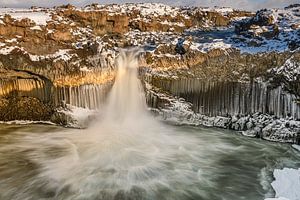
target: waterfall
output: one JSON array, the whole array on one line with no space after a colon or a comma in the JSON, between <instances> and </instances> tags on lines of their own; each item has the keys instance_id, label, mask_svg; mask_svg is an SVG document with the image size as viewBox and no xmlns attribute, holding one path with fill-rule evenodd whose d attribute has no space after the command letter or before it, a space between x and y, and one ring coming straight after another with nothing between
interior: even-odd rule
<instances>
[{"instance_id":1,"label":"waterfall","mask_svg":"<svg viewBox=\"0 0 300 200\"><path fill-rule=\"evenodd\" d=\"M105 116L106 120L126 120L139 118L145 115L147 106L145 97L142 85L138 77L138 56L139 52L130 50L131 51L122 51L118 57L116 61L117 71L115 82L108 98L108 103L105 112Z\"/></svg>"}]
</instances>

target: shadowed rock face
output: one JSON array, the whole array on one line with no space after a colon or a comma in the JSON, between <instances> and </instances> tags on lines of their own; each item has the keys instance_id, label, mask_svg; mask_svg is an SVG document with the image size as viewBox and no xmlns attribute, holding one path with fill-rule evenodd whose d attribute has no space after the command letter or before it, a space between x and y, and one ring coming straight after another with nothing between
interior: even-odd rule
<instances>
[{"instance_id":1,"label":"shadowed rock face","mask_svg":"<svg viewBox=\"0 0 300 200\"><path fill-rule=\"evenodd\" d=\"M34 97L14 97L10 96L7 98L0 98L0 110L1 108L0 119L2 121L23 120L44 121L49 121L51 117L54 112L54 107L50 105L52 104L47 104Z\"/></svg>"},{"instance_id":2,"label":"shadowed rock face","mask_svg":"<svg viewBox=\"0 0 300 200\"><path fill-rule=\"evenodd\" d=\"M35 75L29 72L12 70L6 71L0 70L0 89L1 87L0 96L0 121L23 120L29 120L27 119L38 121L44 120L49 120L54 111L52 92L53 85L49 80L39 75Z\"/></svg>"},{"instance_id":3,"label":"shadowed rock face","mask_svg":"<svg viewBox=\"0 0 300 200\"><path fill-rule=\"evenodd\" d=\"M172 94L183 98L192 103L194 112L213 117L220 116L243 116L252 115L256 113L275 115L280 118L292 117L294 119L300 119L300 106L297 102L297 97L284 91L282 87L273 87L267 84L254 82L252 83L228 82L209 82L204 80L194 79L187 79L165 80L157 80L152 84Z\"/></svg>"}]
</instances>

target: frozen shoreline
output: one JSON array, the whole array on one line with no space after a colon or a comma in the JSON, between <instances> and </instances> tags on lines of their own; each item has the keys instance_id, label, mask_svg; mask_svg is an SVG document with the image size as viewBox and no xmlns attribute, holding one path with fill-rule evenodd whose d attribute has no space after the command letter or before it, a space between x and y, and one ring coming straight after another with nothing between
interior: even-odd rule
<instances>
[{"instance_id":1,"label":"frozen shoreline","mask_svg":"<svg viewBox=\"0 0 300 200\"><path fill-rule=\"evenodd\" d=\"M282 169L276 169L273 174L274 174L275 182L274 180L271 184L276 194L276 198L268 198L264 200L299 200L300 198L300 189L299 191L300 185L300 169L284 168ZM298 145L292 145L293 148L300 152L300 146Z\"/></svg>"},{"instance_id":2,"label":"frozen shoreline","mask_svg":"<svg viewBox=\"0 0 300 200\"><path fill-rule=\"evenodd\" d=\"M0 121L0 124L15 125L22 125L37 124L55 125L58 125L50 121L38 121L22 120L14 120L12 121Z\"/></svg>"},{"instance_id":3,"label":"frozen shoreline","mask_svg":"<svg viewBox=\"0 0 300 200\"><path fill-rule=\"evenodd\" d=\"M275 180L271 184L274 190L275 190L276 196L275 198L268 198L264 200L299 200L300 198L300 189L299 191L300 185L300 169L284 168L282 169L276 169L273 174L274 174Z\"/></svg>"}]
</instances>

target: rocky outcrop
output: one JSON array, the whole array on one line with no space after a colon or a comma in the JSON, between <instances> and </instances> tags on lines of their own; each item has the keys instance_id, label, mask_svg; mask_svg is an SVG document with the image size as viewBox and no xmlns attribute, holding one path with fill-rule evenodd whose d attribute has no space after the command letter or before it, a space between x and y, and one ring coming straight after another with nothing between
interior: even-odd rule
<instances>
[{"instance_id":1,"label":"rocky outcrop","mask_svg":"<svg viewBox=\"0 0 300 200\"><path fill-rule=\"evenodd\" d=\"M46 104L38 99L33 97L15 97L9 96L5 98L0 98L0 110L1 108L0 116L0 121L24 120L43 121L49 121L51 117L54 112L54 108L50 104Z\"/></svg>"},{"instance_id":2,"label":"rocky outcrop","mask_svg":"<svg viewBox=\"0 0 300 200\"><path fill-rule=\"evenodd\" d=\"M242 39L248 38L246 40L250 39L253 45L259 45L264 42L267 42L262 40L282 40L282 42L288 42L289 47L292 51L299 47L299 33L300 35L299 28L299 5L295 4L287 7L283 10L277 9L270 10L268 9L264 9L257 12L255 16L249 19L241 21L235 25L235 31L238 35L246 37Z\"/></svg>"},{"instance_id":3,"label":"rocky outcrop","mask_svg":"<svg viewBox=\"0 0 300 200\"><path fill-rule=\"evenodd\" d=\"M191 17L194 25L200 26L227 26L231 24L234 20L235 18L244 17L251 17L254 15L250 12L234 10L227 12L219 12L215 10L209 10L195 9L195 10Z\"/></svg>"},{"instance_id":4,"label":"rocky outcrop","mask_svg":"<svg viewBox=\"0 0 300 200\"><path fill-rule=\"evenodd\" d=\"M127 15L123 14L119 14L111 15L110 16L108 12L98 11L81 11L73 9L64 9L59 12L58 11L58 16L60 16L73 21L81 27L86 27L90 26L92 29L94 34L97 35L104 35L108 33L112 33L123 34L129 31L129 19Z\"/></svg>"},{"instance_id":5,"label":"rocky outcrop","mask_svg":"<svg viewBox=\"0 0 300 200\"><path fill-rule=\"evenodd\" d=\"M51 116L54 112L53 98L51 93L52 87L51 81L39 75L35 75L29 72L12 70L6 70L0 69L0 86L1 90L0 95L0 121L21 120L27 120L29 119L37 121L42 121L49 120Z\"/></svg>"},{"instance_id":6,"label":"rocky outcrop","mask_svg":"<svg viewBox=\"0 0 300 200\"><path fill-rule=\"evenodd\" d=\"M255 17L251 18L250 20L246 20L240 23L239 23L235 26L235 30L237 34L244 34L248 35L252 37L256 37L261 36L266 38L269 39L276 37L278 37L279 31L279 26L274 22L276 22L273 16L269 14L269 12L266 8L265 10L261 10L257 12Z\"/></svg>"},{"instance_id":7,"label":"rocky outcrop","mask_svg":"<svg viewBox=\"0 0 300 200\"><path fill-rule=\"evenodd\" d=\"M289 53L290 52L281 53L276 53L274 52L254 55L250 54L242 54L234 49L228 50L222 50L216 49L205 53L187 50L186 54L182 56L172 57L160 57L158 56L153 58L150 54L145 54L145 59L148 66L151 66L154 71L159 71L160 74L168 73L170 77L174 76L195 78L213 81L250 81L257 78L262 78L266 79L273 74L270 70L277 66L280 67L285 63L287 59L293 55L297 58L300 54L299 52Z\"/></svg>"}]
</instances>

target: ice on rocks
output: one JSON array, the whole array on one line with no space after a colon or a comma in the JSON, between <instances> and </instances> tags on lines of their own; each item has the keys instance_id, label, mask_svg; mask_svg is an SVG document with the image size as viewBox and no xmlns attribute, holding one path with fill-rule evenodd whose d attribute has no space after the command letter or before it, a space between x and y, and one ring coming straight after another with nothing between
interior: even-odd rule
<instances>
[{"instance_id":1,"label":"ice on rocks","mask_svg":"<svg viewBox=\"0 0 300 200\"><path fill-rule=\"evenodd\" d=\"M274 199L282 199L287 200L285 199L292 200L299 200L300 198L300 169L297 169L285 168L283 169L276 169L274 172L275 181L271 184L274 189L276 193L276 198ZM271 199L267 199L265 200L269 200Z\"/></svg>"}]
</instances>

